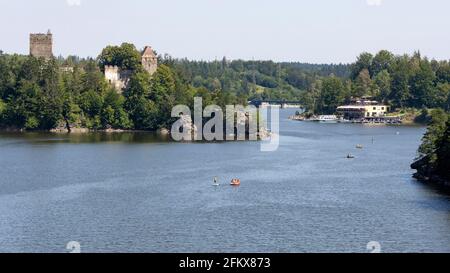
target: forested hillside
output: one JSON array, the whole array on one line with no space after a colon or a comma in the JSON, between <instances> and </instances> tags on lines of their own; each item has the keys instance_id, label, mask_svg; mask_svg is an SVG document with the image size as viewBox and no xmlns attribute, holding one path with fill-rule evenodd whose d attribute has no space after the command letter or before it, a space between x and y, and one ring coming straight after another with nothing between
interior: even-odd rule
<instances>
[{"instance_id":1,"label":"forested hillside","mask_svg":"<svg viewBox=\"0 0 450 273\"><path fill-rule=\"evenodd\" d=\"M159 56L159 68L152 77L143 70L139 60L140 52L131 44L124 43L120 46L107 46L96 59L81 59L77 57L59 58L48 61L27 56L0 54L0 127L34 130L46 130L60 126L71 126L95 129L113 128L125 129L153 130L171 125L170 110L176 104L192 105L193 96L202 96L205 104L246 104L249 100L258 99L301 100L309 111L324 114L334 113L338 105L349 102L352 97L369 96L392 105L394 109L411 107L416 109L437 108L450 109L450 66L448 61L429 60L419 54L396 56L387 51L381 51L375 55L362 53L353 64L322 65L299 63L277 63L270 61L223 60L207 62L173 58L167 55ZM119 95L104 79L103 70L104 65L115 65L131 71L131 78L128 87Z\"/></svg>"},{"instance_id":2,"label":"forested hillside","mask_svg":"<svg viewBox=\"0 0 450 273\"><path fill-rule=\"evenodd\" d=\"M448 109L450 102L450 66L448 61L442 61L430 60L417 52L411 56L407 55L396 56L388 51L382 50L376 54L362 53L353 64L323 65L296 63L277 63L270 61L245 61L239 60L229 61L225 58L221 61L206 62L202 61L191 61L183 59L173 59L167 56L160 60L173 67L195 88L206 88L210 93L218 90L251 99L266 99L301 100L310 111L328 114L334 113L337 106L350 101L351 97L371 96L375 99L389 104L396 108L441 108Z\"/></svg>"}]
</instances>

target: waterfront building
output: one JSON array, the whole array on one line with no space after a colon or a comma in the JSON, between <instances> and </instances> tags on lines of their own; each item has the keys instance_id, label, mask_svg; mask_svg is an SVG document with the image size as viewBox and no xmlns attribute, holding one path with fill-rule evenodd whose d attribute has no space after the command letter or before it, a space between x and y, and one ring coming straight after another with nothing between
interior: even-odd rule
<instances>
[{"instance_id":1,"label":"waterfront building","mask_svg":"<svg viewBox=\"0 0 450 273\"><path fill-rule=\"evenodd\" d=\"M363 119L367 119L385 117L390 110L390 106L382 104L376 101L368 100L360 99L362 100L353 100L353 103L348 105L340 106L337 109L338 114L347 120Z\"/></svg>"}]
</instances>

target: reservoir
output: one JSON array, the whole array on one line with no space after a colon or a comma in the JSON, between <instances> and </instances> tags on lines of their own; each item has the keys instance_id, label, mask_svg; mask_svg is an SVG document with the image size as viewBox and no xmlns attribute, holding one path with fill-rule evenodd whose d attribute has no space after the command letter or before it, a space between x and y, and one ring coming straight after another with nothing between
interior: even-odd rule
<instances>
[{"instance_id":1,"label":"reservoir","mask_svg":"<svg viewBox=\"0 0 450 273\"><path fill-rule=\"evenodd\" d=\"M369 126L358 124L328 124L292 121L287 118L296 110L281 110L280 147L276 152L261 152L259 142L189 143L174 143L150 133L85 134L76 135L41 133L0 133L0 252L67 252L66 244L73 241L80 242L82 252L359 252L368 252L367 243L374 241L379 242L383 252L450 252L450 197L413 180L410 166L425 131L423 127L401 126ZM240 178L240 187L228 186L232 178ZM213 186L214 177L218 178L219 186ZM356 149L357 144L363 145L364 149ZM347 159L348 154L354 155L355 159Z\"/></svg>"}]
</instances>

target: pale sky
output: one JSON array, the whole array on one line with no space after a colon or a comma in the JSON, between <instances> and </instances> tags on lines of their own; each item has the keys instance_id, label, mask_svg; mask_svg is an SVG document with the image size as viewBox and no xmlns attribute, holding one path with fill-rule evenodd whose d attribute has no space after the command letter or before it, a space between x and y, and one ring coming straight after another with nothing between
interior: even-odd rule
<instances>
[{"instance_id":1,"label":"pale sky","mask_svg":"<svg viewBox=\"0 0 450 273\"><path fill-rule=\"evenodd\" d=\"M29 32L46 32L50 28L54 36L54 54L66 56L70 54L96 57L105 45L131 42L140 48L149 44L160 53L168 53L174 57L201 60L211 60L225 56L230 59L259 59L279 61L295 61L317 63L353 62L359 53L366 51L374 53L382 49L387 49L397 54L411 53L418 49L429 58L450 59L450 0L126 0L0 0L0 50L10 53L28 54Z\"/></svg>"}]
</instances>

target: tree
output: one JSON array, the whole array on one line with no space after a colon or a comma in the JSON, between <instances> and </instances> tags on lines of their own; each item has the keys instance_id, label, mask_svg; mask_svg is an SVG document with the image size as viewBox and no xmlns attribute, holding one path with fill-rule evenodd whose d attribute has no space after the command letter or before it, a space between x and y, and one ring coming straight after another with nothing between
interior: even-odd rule
<instances>
[{"instance_id":1,"label":"tree","mask_svg":"<svg viewBox=\"0 0 450 273\"><path fill-rule=\"evenodd\" d=\"M338 106L344 102L345 96L345 88L343 82L339 78L335 77L331 77L323 80L322 86L318 102L318 109L320 113L329 114L335 113Z\"/></svg>"},{"instance_id":2,"label":"tree","mask_svg":"<svg viewBox=\"0 0 450 273\"><path fill-rule=\"evenodd\" d=\"M5 111L7 107L7 105L4 101L0 99L0 118Z\"/></svg>"},{"instance_id":3,"label":"tree","mask_svg":"<svg viewBox=\"0 0 450 273\"><path fill-rule=\"evenodd\" d=\"M434 82L436 77L428 60L422 60L419 65L419 69L417 73L411 78L411 98L413 106L419 108L423 106L430 107L435 107L439 105L438 98L437 90L435 87Z\"/></svg>"},{"instance_id":4,"label":"tree","mask_svg":"<svg viewBox=\"0 0 450 273\"><path fill-rule=\"evenodd\" d=\"M372 81L370 77L369 70L367 69L363 69L359 74L355 81L353 93L354 96L358 97L369 96L373 95L374 89L374 87Z\"/></svg>"},{"instance_id":5,"label":"tree","mask_svg":"<svg viewBox=\"0 0 450 273\"><path fill-rule=\"evenodd\" d=\"M144 72L139 72L132 75L128 86L124 93L125 99L125 108L129 115L133 123L135 129L144 130L150 130L157 129L158 110L154 102L150 98L150 77L148 73Z\"/></svg>"},{"instance_id":6,"label":"tree","mask_svg":"<svg viewBox=\"0 0 450 273\"><path fill-rule=\"evenodd\" d=\"M410 91L409 80L412 74L412 70L409 58L407 55L397 58L393 65L392 72L391 94L390 98L394 100L394 106L404 107L410 97Z\"/></svg>"},{"instance_id":7,"label":"tree","mask_svg":"<svg viewBox=\"0 0 450 273\"><path fill-rule=\"evenodd\" d=\"M445 177L450 180L450 117L448 121L447 120L446 128L445 132L442 137L438 142L436 155L437 157L437 172L444 177Z\"/></svg>"},{"instance_id":8,"label":"tree","mask_svg":"<svg viewBox=\"0 0 450 273\"><path fill-rule=\"evenodd\" d=\"M64 90L61 89L59 75L59 67L55 59L46 62L43 68L42 75L42 95L38 97L39 103L39 109L37 115L40 124L39 128L47 130L55 128L58 122L62 117L62 113L64 102Z\"/></svg>"},{"instance_id":9,"label":"tree","mask_svg":"<svg viewBox=\"0 0 450 273\"><path fill-rule=\"evenodd\" d=\"M377 53L373 59L370 69L371 75L373 77L378 74L382 71L385 70L389 71L394 60L394 55L390 52L386 50L381 50L381 51Z\"/></svg>"},{"instance_id":10,"label":"tree","mask_svg":"<svg viewBox=\"0 0 450 273\"><path fill-rule=\"evenodd\" d=\"M101 69L103 69L105 65L117 66L125 70L134 70L132 71L138 70L142 68L141 61L141 54L136 48L133 44L128 43L124 43L120 46L109 46L104 49L98 58L99 64Z\"/></svg>"},{"instance_id":11,"label":"tree","mask_svg":"<svg viewBox=\"0 0 450 273\"><path fill-rule=\"evenodd\" d=\"M148 73L144 72L140 72L133 74L130 78L130 79L129 83L123 94L128 99L135 97L148 97L150 94L150 77Z\"/></svg>"},{"instance_id":12,"label":"tree","mask_svg":"<svg viewBox=\"0 0 450 273\"><path fill-rule=\"evenodd\" d=\"M36 117L36 113L38 113L39 105L39 100L38 100L41 95L42 91L39 85L35 83L27 81L21 81L16 91L15 96L10 98L10 101L7 105L5 113L6 118L5 122L7 126L11 126L19 128L32 129L37 129L39 125L39 122Z\"/></svg>"},{"instance_id":13,"label":"tree","mask_svg":"<svg viewBox=\"0 0 450 273\"><path fill-rule=\"evenodd\" d=\"M421 146L419 148L419 153L421 157L427 157L428 164L433 167L435 165L438 158L436 152L439 146L441 140L444 136L446 129L446 124L448 120L448 114L441 109L436 109L431 111L431 121L429 125L428 129L423 138Z\"/></svg>"},{"instance_id":14,"label":"tree","mask_svg":"<svg viewBox=\"0 0 450 273\"><path fill-rule=\"evenodd\" d=\"M93 90L89 90L89 91L83 93L80 98L79 103L80 106L84 113L86 113L89 117L94 118L95 116L99 116L103 107L103 97L99 94Z\"/></svg>"},{"instance_id":15,"label":"tree","mask_svg":"<svg viewBox=\"0 0 450 273\"><path fill-rule=\"evenodd\" d=\"M436 72L437 80L441 83L450 83L450 64L448 61L444 61L439 63L439 66Z\"/></svg>"},{"instance_id":16,"label":"tree","mask_svg":"<svg viewBox=\"0 0 450 273\"><path fill-rule=\"evenodd\" d=\"M42 59L38 59L33 57L28 57L21 66L19 72L18 76L21 80L25 80L33 82L38 82L42 79L44 79L42 73L41 74L42 68L45 64Z\"/></svg>"},{"instance_id":17,"label":"tree","mask_svg":"<svg viewBox=\"0 0 450 273\"><path fill-rule=\"evenodd\" d=\"M448 96L446 104L444 108L445 109L448 111L450 111L450 89L448 85L446 89L447 90Z\"/></svg>"},{"instance_id":18,"label":"tree","mask_svg":"<svg viewBox=\"0 0 450 273\"><path fill-rule=\"evenodd\" d=\"M99 94L103 95L108 89L108 83L107 83L103 74L97 66L95 62L91 60L86 64L85 71L85 72L81 77L81 92L85 92L91 90Z\"/></svg>"},{"instance_id":19,"label":"tree","mask_svg":"<svg viewBox=\"0 0 450 273\"><path fill-rule=\"evenodd\" d=\"M381 70L375 77L374 81L377 87L378 91L377 98L379 101L386 102L390 96L391 92L391 77L388 71L386 70Z\"/></svg>"},{"instance_id":20,"label":"tree","mask_svg":"<svg viewBox=\"0 0 450 273\"><path fill-rule=\"evenodd\" d=\"M356 79L359 75L362 70L367 69L370 73L370 67L371 69L373 59L373 55L369 53L365 52L358 56L357 60L351 67L351 77L352 79Z\"/></svg>"},{"instance_id":21,"label":"tree","mask_svg":"<svg viewBox=\"0 0 450 273\"><path fill-rule=\"evenodd\" d=\"M103 107L101 116L102 126L105 128L111 127L114 128L129 129L133 127L133 125L129 118L127 113L124 108L125 98L113 90L110 90L106 95L104 99Z\"/></svg>"},{"instance_id":22,"label":"tree","mask_svg":"<svg viewBox=\"0 0 450 273\"><path fill-rule=\"evenodd\" d=\"M155 102L159 109L158 120L158 124L162 127L168 127L171 120L171 113L172 109L175 105L176 99L175 97L176 89L175 77L172 71L169 67L165 65L160 65L150 81L151 87L151 91L149 95L150 99Z\"/></svg>"}]
</instances>

